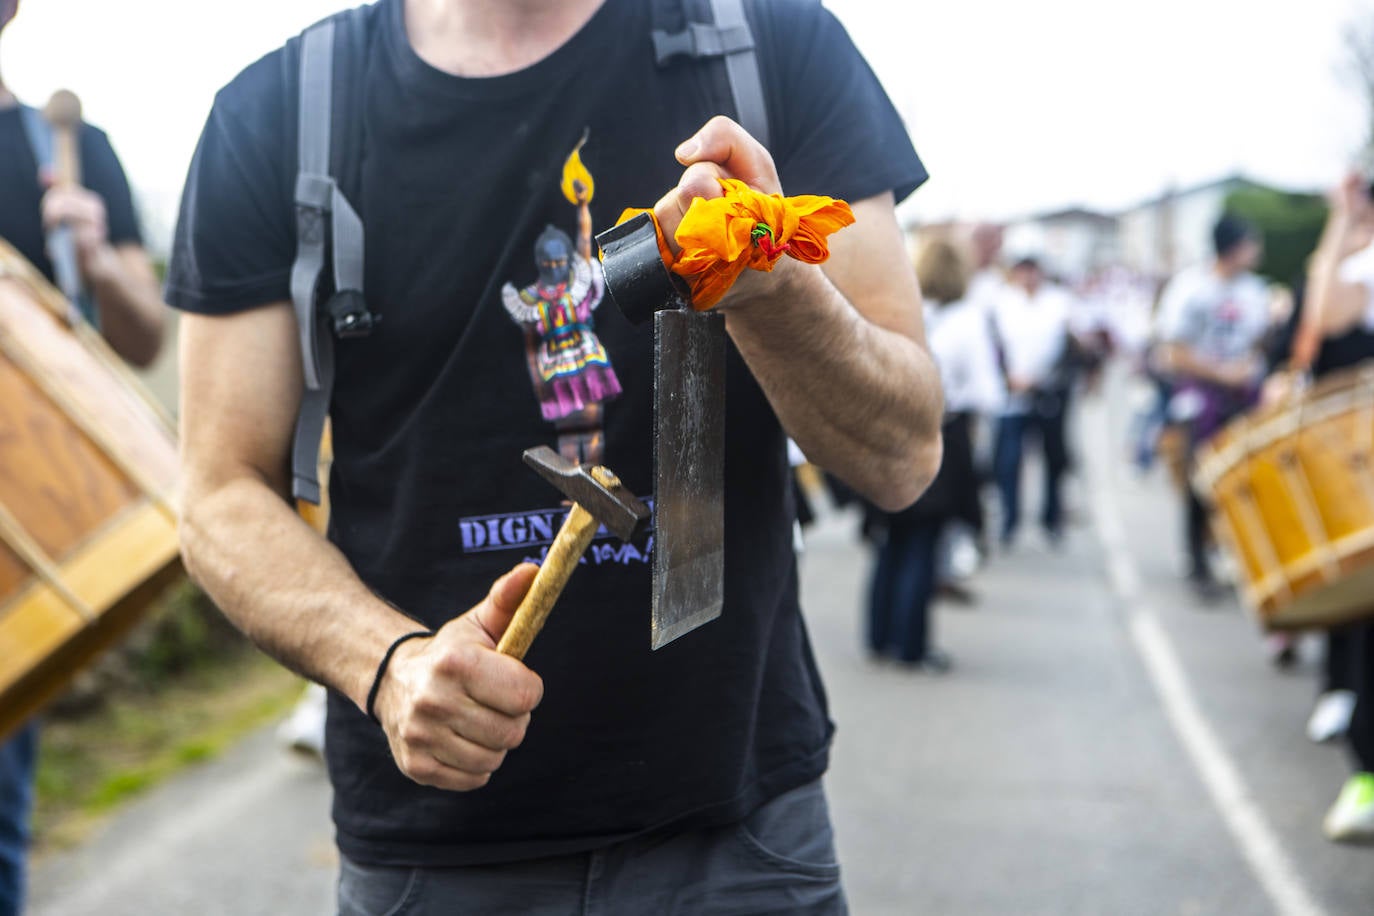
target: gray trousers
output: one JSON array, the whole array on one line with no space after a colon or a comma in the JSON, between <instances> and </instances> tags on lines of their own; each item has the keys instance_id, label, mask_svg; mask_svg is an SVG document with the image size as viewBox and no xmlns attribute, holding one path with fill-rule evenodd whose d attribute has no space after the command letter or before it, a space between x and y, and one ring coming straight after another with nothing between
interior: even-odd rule
<instances>
[{"instance_id":1,"label":"gray trousers","mask_svg":"<svg viewBox=\"0 0 1374 916\"><path fill-rule=\"evenodd\" d=\"M848 916L827 806L819 780L774 799L740 823L724 827L639 838L588 853L500 865L450 868L409 868L366 866L342 859L338 901L340 916L501 916L506 913L527 916L778 916Z\"/></svg>"}]
</instances>

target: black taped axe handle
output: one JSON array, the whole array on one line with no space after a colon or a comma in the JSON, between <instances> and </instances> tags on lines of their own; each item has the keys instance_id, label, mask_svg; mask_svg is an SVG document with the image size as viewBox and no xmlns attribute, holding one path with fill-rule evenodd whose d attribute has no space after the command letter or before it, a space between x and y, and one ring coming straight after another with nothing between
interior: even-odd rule
<instances>
[{"instance_id":1,"label":"black taped axe handle","mask_svg":"<svg viewBox=\"0 0 1374 916\"><path fill-rule=\"evenodd\" d=\"M647 321L659 310L684 307L691 297L685 280L671 272L664 264L659 250L654 222L646 212L635 217L597 235L596 241L601 251L606 288L619 309L632 324L641 324Z\"/></svg>"}]
</instances>

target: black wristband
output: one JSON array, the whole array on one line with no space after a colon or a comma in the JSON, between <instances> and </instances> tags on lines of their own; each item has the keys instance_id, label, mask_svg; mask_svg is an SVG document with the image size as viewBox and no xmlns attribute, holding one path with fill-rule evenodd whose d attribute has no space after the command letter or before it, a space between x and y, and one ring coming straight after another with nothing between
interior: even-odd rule
<instances>
[{"instance_id":1,"label":"black wristband","mask_svg":"<svg viewBox=\"0 0 1374 916\"><path fill-rule=\"evenodd\" d=\"M382 657L377 669L369 692L367 697L365 710L368 717L379 724L374 708L379 691L382 679L394 654L401 645L412 639L433 636L433 631L424 630L411 632L401 636L391 643Z\"/></svg>"}]
</instances>

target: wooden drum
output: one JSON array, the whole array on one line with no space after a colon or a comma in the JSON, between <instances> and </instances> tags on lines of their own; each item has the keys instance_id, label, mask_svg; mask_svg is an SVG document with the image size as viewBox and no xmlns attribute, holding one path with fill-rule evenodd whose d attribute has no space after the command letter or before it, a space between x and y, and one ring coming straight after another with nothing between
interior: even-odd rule
<instances>
[{"instance_id":1,"label":"wooden drum","mask_svg":"<svg viewBox=\"0 0 1374 916\"><path fill-rule=\"evenodd\" d=\"M180 573L175 513L171 501L177 474L177 443L170 419L89 324L67 322L67 301L9 246L0 241L0 736L9 732L60 691L79 668L124 635L157 593Z\"/></svg>"},{"instance_id":2,"label":"wooden drum","mask_svg":"<svg viewBox=\"0 0 1374 916\"><path fill-rule=\"evenodd\" d=\"M1287 630L1332 626L1374 616L1374 427L1374 362L1328 376L1292 402L1257 411L1234 421L1199 451L1194 481L1198 493L1213 504L1213 527L1238 568L1242 596L1268 630Z\"/></svg>"}]
</instances>

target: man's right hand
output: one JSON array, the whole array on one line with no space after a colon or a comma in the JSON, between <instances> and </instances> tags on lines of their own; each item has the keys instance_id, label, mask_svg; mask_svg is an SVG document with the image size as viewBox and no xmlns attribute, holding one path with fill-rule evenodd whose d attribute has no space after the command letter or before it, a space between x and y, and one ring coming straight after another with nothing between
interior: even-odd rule
<instances>
[{"instance_id":1,"label":"man's right hand","mask_svg":"<svg viewBox=\"0 0 1374 916\"><path fill-rule=\"evenodd\" d=\"M383 676L374 708L387 736L394 759L402 772L417 783L447 790L468 791L484 786L504 759L506 752L522 743L531 715L543 696L543 680L520 661L496 652L496 646L538 571L532 564L522 564L495 583L484 601L444 626L432 638L407 642L398 649Z\"/></svg>"}]
</instances>

